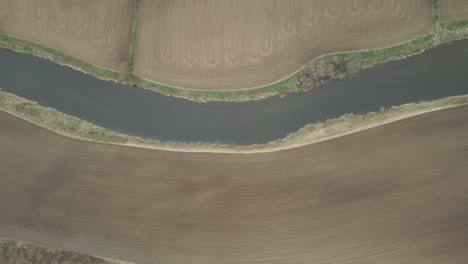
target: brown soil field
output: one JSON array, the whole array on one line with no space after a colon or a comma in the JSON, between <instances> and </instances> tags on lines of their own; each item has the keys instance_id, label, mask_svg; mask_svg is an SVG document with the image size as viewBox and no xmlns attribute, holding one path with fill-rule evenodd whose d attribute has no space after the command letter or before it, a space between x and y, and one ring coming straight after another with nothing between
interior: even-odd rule
<instances>
[{"instance_id":1,"label":"brown soil field","mask_svg":"<svg viewBox=\"0 0 468 264\"><path fill-rule=\"evenodd\" d=\"M381 47L399 43L430 32L431 26L431 0L293 0L204 0L200 1L184 0L142 0L142 12L136 46L135 73L148 79L170 85L186 88L216 90L250 88L275 82L295 72L312 59L320 55L331 52L357 50Z\"/></svg>"},{"instance_id":2,"label":"brown soil field","mask_svg":"<svg viewBox=\"0 0 468 264\"><path fill-rule=\"evenodd\" d=\"M289 150L257 154L219 154L170 152L85 142L63 137L7 114L0 112L0 232L3 236L96 255L145 263L240 264L248 263L291 264L329 263L338 264L405 264L465 264L468 257L468 191L468 139L468 105L418 116L339 138Z\"/></svg>"},{"instance_id":3,"label":"brown soil field","mask_svg":"<svg viewBox=\"0 0 468 264\"><path fill-rule=\"evenodd\" d=\"M460 20L464 20L468 19L468 1L466 0L440 0L441 8L441 20L444 22L450 22Z\"/></svg>"},{"instance_id":4,"label":"brown soil field","mask_svg":"<svg viewBox=\"0 0 468 264\"><path fill-rule=\"evenodd\" d=\"M134 15L134 0L81 0L77 1L71 0L1 0L0 5L0 32L35 41L48 46L53 47L100 66L124 72L127 64L131 31Z\"/></svg>"}]
</instances>

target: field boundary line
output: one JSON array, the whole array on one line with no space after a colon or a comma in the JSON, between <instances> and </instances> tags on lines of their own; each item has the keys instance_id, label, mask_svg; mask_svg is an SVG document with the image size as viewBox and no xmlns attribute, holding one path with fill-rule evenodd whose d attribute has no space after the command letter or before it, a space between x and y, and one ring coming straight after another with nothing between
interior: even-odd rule
<instances>
[{"instance_id":1,"label":"field boundary line","mask_svg":"<svg viewBox=\"0 0 468 264\"><path fill-rule=\"evenodd\" d=\"M134 19L130 38L130 42L129 49L128 58L127 71L129 76L132 76L134 71L135 49L136 41L141 13L141 0L135 0L135 6Z\"/></svg>"},{"instance_id":2,"label":"field boundary line","mask_svg":"<svg viewBox=\"0 0 468 264\"><path fill-rule=\"evenodd\" d=\"M100 79L111 81L123 81L123 76L121 72L101 67L95 64L67 53L55 48L47 46L37 42L0 32L0 48L11 50L15 52L33 55L34 56L49 60L60 65L69 67L86 74L92 75Z\"/></svg>"}]
</instances>

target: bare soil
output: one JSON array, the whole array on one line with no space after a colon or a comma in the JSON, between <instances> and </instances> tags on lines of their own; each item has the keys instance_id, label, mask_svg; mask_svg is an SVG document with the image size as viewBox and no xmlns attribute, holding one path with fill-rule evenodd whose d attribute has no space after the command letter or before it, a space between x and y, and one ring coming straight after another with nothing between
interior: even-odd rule
<instances>
[{"instance_id":1,"label":"bare soil","mask_svg":"<svg viewBox=\"0 0 468 264\"><path fill-rule=\"evenodd\" d=\"M63 51L97 65L119 71L124 71L127 65L131 31L134 15L134 0L81 0L77 1L69 0L1 0L0 5L0 32L35 41L40 43Z\"/></svg>"},{"instance_id":2,"label":"bare soil","mask_svg":"<svg viewBox=\"0 0 468 264\"><path fill-rule=\"evenodd\" d=\"M468 19L468 1L466 0L440 0L441 7L441 20L444 22L449 22Z\"/></svg>"},{"instance_id":3,"label":"bare soil","mask_svg":"<svg viewBox=\"0 0 468 264\"><path fill-rule=\"evenodd\" d=\"M96 255L145 263L219 264L224 263L281 263L388 264L393 263L464 264L468 258L468 216L467 212L468 164L466 160L468 153L468 107L464 106L422 115L328 141L283 151L257 154L218 154L171 152L84 142L63 137L4 113L0 115L0 233L9 237Z\"/></svg>"},{"instance_id":4,"label":"bare soil","mask_svg":"<svg viewBox=\"0 0 468 264\"><path fill-rule=\"evenodd\" d=\"M429 32L431 28L431 0L345 0L341 1L319 0L298 0L292 2L288 0L205 0L201 1L183 0L178 1L164 0L142 0L142 13L137 41L135 69L137 74L154 81L185 88L219 90L250 88L275 82L295 72L312 59L326 53L341 51L359 50L386 46L406 41Z\"/></svg>"}]
</instances>

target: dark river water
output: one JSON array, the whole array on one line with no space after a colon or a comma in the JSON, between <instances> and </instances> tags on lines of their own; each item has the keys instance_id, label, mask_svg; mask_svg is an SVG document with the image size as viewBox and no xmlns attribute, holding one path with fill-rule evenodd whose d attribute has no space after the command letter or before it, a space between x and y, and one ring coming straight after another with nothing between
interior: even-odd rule
<instances>
[{"instance_id":1,"label":"dark river water","mask_svg":"<svg viewBox=\"0 0 468 264\"><path fill-rule=\"evenodd\" d=\"M468 94L468 39L437 47L407 59L388 63L363 71L356 77L337 82L329 82L309 92L288 95L283 98L275 97L260 101L235 103L220 102L198 103L162 95L144 89L102 80L40 58L0 49L0 88L6 91L91 122L103 127L126 134L167 141L194 142L216 142L242 144L264 143L283 137L307 124L334 118L347 113L362 114L377 110L382 106L386 107L424 100L430 100L450 96Z\"/></svg>"}]
</instances>

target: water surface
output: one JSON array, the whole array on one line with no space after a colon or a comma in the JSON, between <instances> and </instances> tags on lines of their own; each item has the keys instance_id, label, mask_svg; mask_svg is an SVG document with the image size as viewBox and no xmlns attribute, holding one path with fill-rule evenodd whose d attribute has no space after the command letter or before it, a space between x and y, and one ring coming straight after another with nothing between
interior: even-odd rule
<instances>
[{"instance_id":1,"label":"water surface","mask_svg":"<svg viewBox=\"0 0 468 264\"><path fill-rule=\"evenodd\" d=\"M182 99L166 96L140 88L99 79L41 58L0 49L0 86L3 90L28 99L115 131L131 135L167 141L192 142L214 142L244 144L264 143L284 137L307 124L338 117L346 113L363 114L378 110L381 106L386 107L424 100L431 100L451 96L468 94L468 39L450 44L445 44L404 60L384 64L361 72L359 76L342 81L331 81L309 92L288 95L283 98L278 96L259 101L245 102L220 102L198 103Z\"/></svg>"}]
</instances>

